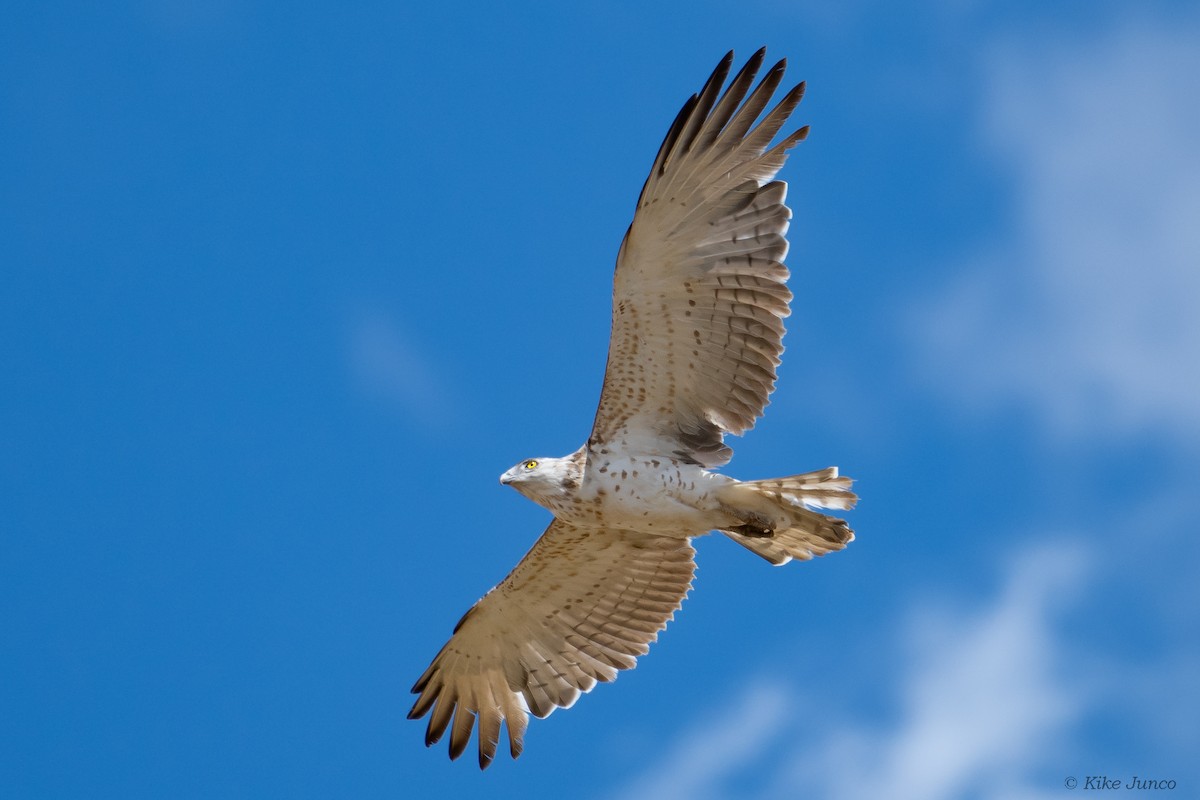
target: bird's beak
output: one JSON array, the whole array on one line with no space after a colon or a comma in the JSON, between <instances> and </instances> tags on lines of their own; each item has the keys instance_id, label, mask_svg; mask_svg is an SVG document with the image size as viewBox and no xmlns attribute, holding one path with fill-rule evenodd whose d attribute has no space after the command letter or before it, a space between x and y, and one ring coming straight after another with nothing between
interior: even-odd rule
<instances>
[{"instance_id":1,"label":"bird's beak","mask_svg":"<svg viewBox=\"0 0 1200 800\"><path fill-rule=\"evenodd\" d=\"M499 480L502 485L509 485L513 479L513 475L511 470L504 472L500 477Z\"/></svg>"}]
</instances>

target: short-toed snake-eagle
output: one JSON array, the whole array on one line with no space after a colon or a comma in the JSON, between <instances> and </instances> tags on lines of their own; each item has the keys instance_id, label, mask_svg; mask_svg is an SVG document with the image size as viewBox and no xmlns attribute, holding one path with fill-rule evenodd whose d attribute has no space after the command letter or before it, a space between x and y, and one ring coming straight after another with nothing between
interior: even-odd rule
<instances>
[{"instance_id":1,"label":"short-toed snake-eagle","mask_svg":"<svg viewBox=\"0 0 1200 800\"><path fill-rule=\"evenodd\" d=\"M540 718L574 703L581 693L633 666L674 614L690 588L694 569L692 538L716 529L775 565L840 550L854 537L846 523L811 508L849 509L857 499L835 467L789 477L745 482L714 472L733 455L723 436L748 431L763 412L775 382L791 295L786 285L789 218L785 183L774 179L792 147L807 136L806 126L771 144L803 96L803 82L762 115L785 72L781 60L751 89L766 54L760 49L722 91L734 57L728 53L701 90L684 104L657 154L617 258L607 370L592 431L582 448L563 458L528 458L504 473L500 480L554 513L553 522L511 573L472 607L414 686L413 720L430 713L425 743L434 744L449 730L450 756L461 756L477 724L480 767L492 762L504 721L513 758L521 753L529 712Z\"/></svg>"}]
</instances>

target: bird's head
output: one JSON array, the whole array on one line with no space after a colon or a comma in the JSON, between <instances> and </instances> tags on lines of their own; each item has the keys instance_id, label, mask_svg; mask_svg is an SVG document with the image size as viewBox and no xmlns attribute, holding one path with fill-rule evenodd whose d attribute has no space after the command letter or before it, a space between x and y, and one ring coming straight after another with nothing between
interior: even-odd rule
<instances>
[{"instance_id":1,"label":"bird's head","mask_svg":"<svg viewBox=\"0 0 1200 800\"><path fill-rule=\"evenodd\" d=\"M552 510L555 502L570 496L579 485L579 466L572 457L561 458L537 457L523 460L500 476L500 482L505 485L509 485L527 497Z\"/></svg>"}]
</instances>

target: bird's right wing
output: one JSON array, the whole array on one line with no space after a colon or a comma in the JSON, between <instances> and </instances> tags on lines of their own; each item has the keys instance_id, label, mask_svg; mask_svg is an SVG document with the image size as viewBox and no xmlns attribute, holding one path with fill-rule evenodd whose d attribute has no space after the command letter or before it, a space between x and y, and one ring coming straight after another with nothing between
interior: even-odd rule
<instances>
[{"instance_id":1,"label":"bird's right wing","mask_svg":"<svg viewBox=\"0 0 1200 800\"><path fill-rule=\"evenodd\" d=\"M615 273L611 337L604 385L589 444L591 454L635 441L642 452L684 458L711 468L727 462L732 452L722 439L726 433L744 434L762 413L774 387L791 293L786 285L787 234L791 213L785 202L787 184L774 180L790 148L806 136L806 126L770 145L802 98L804 83L798 84L758 121L783 78L785 62L776 63L754 89L750 89L765 55L761 49L720 93L733 58L727 55L702 89L685 104L662 145L641 194L634 218L620 249Z\"/></svg>"},{"instance_id":2,"label":"bird's right wing","mask_svg":"<svg viewBox=\"0 0 1200 800\"><path fill-rule=\"evenodd\" d=\"M630 532L577 527L556 519L509 575L466 613L451 637L412 689L418 697L408 717L415 720L431 712L425 744L434 745L450 727L450 758L457 758L465 750L476 720L479 726L478 744L480 768L488 766L497 750L501 721L506 721L512 757L520 755L529 711L541 719L558 707L568 707L598 682L612 681L620 670L632 668L680 606L690 587L694 569L694 551L687 540Z\"/></svg>"}]
</instances>

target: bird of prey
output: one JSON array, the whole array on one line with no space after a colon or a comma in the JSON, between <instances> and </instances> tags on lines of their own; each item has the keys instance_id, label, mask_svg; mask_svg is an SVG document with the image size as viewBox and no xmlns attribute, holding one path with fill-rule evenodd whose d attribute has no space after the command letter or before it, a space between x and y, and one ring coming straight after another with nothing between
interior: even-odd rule
<instances>
[{"instance_id":1,"label":"bird of prey","mask_svg":"<svg viewBox=\"0 0 1200 800\"><path fill-rule=\"evenodd\" d=\"M687 99L657 153L617 257L607 368L594 424L585 444L569 456L525 458L499 479L552 512L555 518L518 565L459 620L451 637L416 683L410 720L430 714L425 743L432 746L449 730L450 758L463 754L476 724L480 768L492 763L504 722L513 759L521 753L530 712L540 719L629 668L645 653L690 591L695 564L691 538L717 530L775 565L841 550L854 536L845 522L812 509L850 509L857 499L836 467L782 478L742 482L714 471L733 456L723 436L747 432L763 412L775 383L791 295L784 263L791 212L785 203L786 183L774 179L791 148L807 136L807 125L771 144L803 96L802 82L762 115L784 75L786 61L777 62L752 89L766 52L757 52L723 90L734 56L727 53L699 93Z\"/></svg>"}]
</instances>

